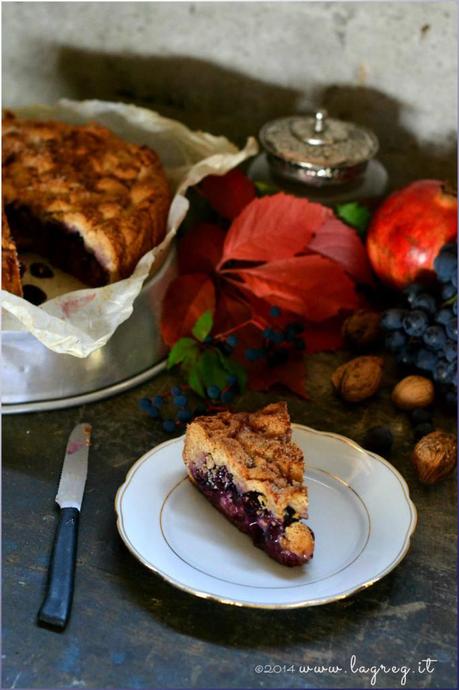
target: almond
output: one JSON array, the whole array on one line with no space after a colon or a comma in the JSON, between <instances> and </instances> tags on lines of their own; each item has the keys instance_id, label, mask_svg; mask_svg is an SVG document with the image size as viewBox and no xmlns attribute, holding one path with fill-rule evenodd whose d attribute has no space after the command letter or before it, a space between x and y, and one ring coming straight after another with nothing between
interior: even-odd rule
<instances>
[{"instance_id":1,"label":"almond","mask_svg":"<svg viewBox=\"0 0 459 690\"><path fill-rule=\"evenodd\" d=\"M395 405L401 409L408 410L430 406L434 399L434 386L431 380L421 376L412 375L402 379L393 389L391 397Z\"/></svg>"}]
</instances>

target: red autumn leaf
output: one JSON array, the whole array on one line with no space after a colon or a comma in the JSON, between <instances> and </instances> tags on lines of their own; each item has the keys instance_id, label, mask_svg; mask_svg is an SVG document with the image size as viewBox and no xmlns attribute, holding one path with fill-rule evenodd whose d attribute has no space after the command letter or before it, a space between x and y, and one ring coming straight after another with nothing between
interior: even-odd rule
<instances>
[{"instance_id":1,"label":"red autumn leaf","mask_svg":"<svg viewBox=\"0 0 459 690\"><path fill-rule=\"evenodd\" d=\"M343 345L342 328L343 318L335 317L323 322L313 324L309 323L305 324L305 330L303 338L306 346L306 354L313 354L318 352L333 351L340 349Z\"/></svg>"},{"instance_id":2,"label":"red autumn leaf","mask_svg":"<svg viewBox=\"0 0 459 690\"><path fill-rule=\"evenodd\" d=\"M225 218L231 220L237 217L246 205L254 199L256 195L256 190L252 181L239 169L236 168L221 176L211 175L205 178L199 186L199 190L217 212Z\"/></svg>"},{"instance_id":3,"label":"red autumn leaf","mask_svg":"<svg viewBox=\"0 0 459 690\"><path fill-rule=\"evenodd\" d=\"M179 338L190 334L197 319L207 310L215 311L215 289L213 283L205 273L195 273L193 274L180 276L171 283L163 300L161 320L161 334L166 344L171 347Z\"/></svg>"},{"instance_id":4,"label":"red autumn leaf","mask_svg":"<svg viewBox=\"0 0 459 690\"><path fill-rule=\"evenodd\" d=\"M185 235L181 238L178 247L178 260L179 272L182 274L199 272L206 273L212 273L215 269L221 258L223 245L226 233L222 228L215 224L207 223L199 223L188 230Z\"/></svg>"},{"instance_id":5,"label":"red autumn leaf","mask_svg":"<svg viewBox=\"0 0 459 690\"><path fill-rule=\"evenodd\" d=\"M295 358L275 367L265 367L249 372L249 379L250 387L254 389L263 391L268 389L275 385L280 385L284 386L304 399L308 398L305 387L305 371L304 358Z\"/></svg>"},{"instance_id":6,"label":"red autumn leaf","mask_svg":"<svg viewBox=\"0 0 459 690\"><path fill-rule=\"evenodd\" d=\"M285 259L305 251L314 233L329 217L333 217L332 212L324 206L281 193L252 201L231 225L225 240L222 263L235 259L255 262Z\"/></svg>"},{"instance_id":7,"label":"red autumn leaf","mask_svg":"<svg viewBox=\"0 0 459 690\"><path fill-rule=\"evenodd\" d=\"M296 313L311 321L321 321L336 315L341 309L352 309L358 307L359 299L353 282L335 261L316 255L307 255L271 262L253 268L225 270L222 274L236 282L238 277L243 281L239 288L252 292L258 297L289 311Z\"/></svg>"},{"instance_id":8,"label":"red autumn leaf","mask_svg":"<svg viewBox=\"0 0 459 690\"><path fill-rule=\"evenodd\" d=\"M249 306L241 297L237 295L226 285L222 284L221 288L218 293L216 310L214 320L214 332L217 334L225 333L237 327L251 319L251 310Z\"/></svg>"},{"instance_id":9,"label":"red autumn leaf","mask_svg":"<svg viewBox=\"0 0 459 690\"><path fill-rule=\"evenodd\" d=\"M373 284L373 280L366 251L364 246L354 229L346 225L332 215L323 225L317 229L316 233L309 244L308 249L334 260L340 264L357 282Z\"/></svg>"},{"instance_id":10,"label":"red autumn leaf","mask_svg":"<svg viewBox=\"0 0 459 690\"><path fill-rule=\"evenodd\" d=\"M255 390L266 390L277 384L284 386L303 398L307 398L305 387L305 369L304 358L301 353L290 353L288 360L275 366L268 366L266 359L262 358L255 361L248 361L244 354L247 348L260 348L262 341L260 331L253 323L249 323L237 332L239 343L235 353L236 359L244 366L248 373L250 387Z\"/></svg>"}]
</instances>

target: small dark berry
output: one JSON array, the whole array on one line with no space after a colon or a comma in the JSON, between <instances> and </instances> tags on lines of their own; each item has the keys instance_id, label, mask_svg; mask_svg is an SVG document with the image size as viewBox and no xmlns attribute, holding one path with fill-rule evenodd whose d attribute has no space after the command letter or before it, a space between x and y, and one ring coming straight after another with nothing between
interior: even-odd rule
<instances>
[{"instance_id":1,"label":"small dark berry","mask_svg":"<svg viewBox=\"0 0 459 690\"><path fill-rule=\"evenodd\" d=\"M443 247L434 262L434 268L440 281L446 283L451 280L452 275L456 273L457 269L457 257L444 248Z\"/></svg>"},{"instance_id":2,"label":"small dark berry","mask_svg":"<svg viewBox=\"0 0 459 690\"><path fill-rule=\"evenodd\" d=\"M23 293L24 299L37 306L43 303L47 300L47 296L45 292L40 288L34 285L30 284L24 284L23 287Z\"/></svg>"},{"instance_id":3,"label":"small dark berry","mask_svg":"<svg viewBox=\"0 0 459 690\"><path fill-rule=\"evenodd\" d=\"M175 420L171 419L164 419L162 425L163 429L168 433L170 433L174 432L176 428L176 424Z\"/></svg>"},{"instance_id":4,"label":"small dark berry","mask_svg":"<svg viewBox=\"0 0 459 690\"><path fill-rule=\"evenodd\" d=\"M440 384L447 384L452 382L456 377L456 363L452 362L448 362L445 360L439 360L434 370L433 375L434 381Z\"/></svg>"},{"instance_id":5,"label":"small dark berry","mask_svg":"<svg viewBox=\"0 0 459 690\"><path fill-rule=\"evenodd\" d=\"M415 358L416 354L415 350L409 346L405 346L395 353L396 361L405 366L408 366L414 363Z\"/></svg>"},{"instance_id":6,"label":"small dark berry","mask_svg":"<svg viewBox=\"0 0 459 690\"><path fill-rule=\"evenodd\" d=\"M230 390L226 390L222 392L221 397L221 401L226 404L227 403L231 403L234 399L234 392Z\"/></svg>"},{"instance_id":7,"label":"small dark berry","mask_svg":"<svg viewBox=\"0 0 459 690\"><path fill-rule=\"evenodd\" d=\"M430 314L434 314L436 310L436 303L435 299L432 295L425 293L420 293L413 299L412 304L413 309L420 309Z\"/></svg>"},{"instance_id":8,"label":"small dark berry","mask_svg":"<svg viewBox=\"0 0 459 690\"><path fill-rule=\"evenodd\" d=\"M259 359L263 356L264 352L264 351L259 349L253 348L247 348L245 352L245 358L250 361L255 361Z\"/></svg>"},{"instance_id":9,"label":"small dark berry","mask_svg":"<svg viewBox=\"0 0 459 690\"><path fill-rule=\"evenodd\" d=\"M186 409L183 409L178 411L177 415L177 419L181 422L187 423L191 420L193 415L192 415L191 411Z\"/></svg>"},{"instance_id":10,"label":"small dark berry","mask_svg":"<svg viewBox=\"0 0 459 690\"><path fill-rule=\"evenodd\" d=\"M402 319L405 313L405 311L401 309L390 309L383 313L381 319L380 324L383 329L387 331L397 330L402 327Z\"/></svg>"},{"instance_id":11,"label":"small dark berry","mask_svg":"<svg viewBox=\"0 0 459 690\"><path fill-rule=\"evenodd\" d=\"M176 395L173 400L174 404L178 407L183 407L188 403L187 398L185 395L181 394L182 395Z\"/></svg>"},{"instance_id":12,"label":"small dark berry","mask_svg":"<svg viewBox=\"0 0 459 690\"><path fill-rule=\"evenodd\" d=\"M415 363L418 368L427 371L431 372L435 368L437 361L437 354L431 350L428 350L424 348L420 348L417 352L415 358Z\"/></svg>"},{"instance_id":13,"label":"small dark berry","mask_svg":"<svg viewBox=\"0 0 459 690\"><path fill-rule=\"evenodd\" d=\"M425 422L419 424L414 427L413 432L416 440L420 439L424 436L434 431L434 425L430 422Z\"/></svg>"},{"instance_id":14,"label":"small dark berry","mask_svg":"<svg viewBox=\"0 0 459 690\"><path fill-rule=\"evenodd\" d=\"M152 401L148 398L144 398L139 401L139 405L142 410L146 412L149 412L152 406Z\"/></svg>"},{"instance_id":15,"label":"small dark berry","mask_svg":"<svg viewBox=\"0 0 459 690\"><path fill-rule=\"evenodd\" d=\"M270 308L269 315L275 318L279 317L281 314L281 310L280 308L276 306L273 306Z\"/></svg>"},{"instance_id":16,"label":"small dark berry","mask_svg":"<svg viewBox=\"0 0 459 690\"><path fill-rule=\"evenodd\" d=\"M152 401L157 407L161 407L163 405L164 401L164 397L160 395L156 395L153 399Z\"/></svg>"},{"instance_id":17,"label":"small dark berry","mask_svg":"<svg viewBox=\"0 0 459 690\"><path fill-rule=\"evenodd\" d=\"M434 316L436 322L445 325L448 323L451 318L451 313L449 309L447 308L442 308L436 313L435 318Z\"/></svg>"},{"instance_id":18,"label":"small dark berry","mask_svg":"<svg viewBox=\"0 0 459 690\"><path fill-rule=\"evenodd\" d=\"M226 339L226 343L231 347L236 347L238 343L238 340L236 336L234 335L229 335Z\"/></svg>"},{"instance_id":19,"label":"small dark berry","mask_svg":"<svg viewBox=\"0 0 459 690\"><path fill-rule=\"evenodd\" d=\"M433 350L437 351L443 348L446 343L446 336L444 328L440 325L434 325L428 327L425 331L423 335L423 339L425 344Z\"/></svg>"},{"instance_id":20,"label":"small dark berry","mask_svg":"<svg viewBox=\"0 0 459 690\"><path fill-rule=\"evenodd\" d=\"M265 339L267 340L271 340L272 335L274 331L273 330L271 327L268 327L264 329L262 334Z\"/></svg>"},{"instance_id":21,"label":"small dark berry","mask_svg":"<svg viewBox=\"0 0 459 690\"><path fill-rule=\"evenodd\" d=\"M443 299L445 300L449 300L450 299L456 295L457 291L455 287L452 283L448 283L443 286L443 288L441 294Z\"/></svg>"},{"instance_id":22,"label":"small dark berry","mask_svg":"<svg viewBox=\"0 0 459 690\"><path fill-rule=\"evenodd\" d=\"M419 310L414 310L410 312L407 312L403 318L402 322L404 330L409 336L413 336L418 337L422 335L428 325L428 317L423 311Z\"/></svg>"},{"instance_id":23,"label":"small dark berry","mask_svg":"<svg viewBox=\"0 0 459 690\"><path fill-rule=\"evenodd\" d=\"M406 336L403 331L396 330L388 333L385 338L385 348L393 352L396 352L405 346L406 342Z\"/></svg>"},{"instance_id":24,"label":"small dark berry","mask_svg":"<svg viewBox=\"0 0 459 690\"><path fill-rule=\"evenodd\" d=\"M415 408L411 413L411 420L414 425L417 425L429 422L430 424L432 420L432 411L426 408Z\"/></svg>"},{"instance_id":25,"label":"small dark berry","mask_svg":"<svg viewBox=\"0 0 459 690\"><path fill-rule=\"evenodd\" d=\"M453 340L448 340L444 348L444 353L445 357L448 362L452 362L457 360L457 346L455 341Z\"/></svg>"},{"instance_id":26,"label":"small dark berry","mask_svg":"<svg viewBox=\"0 0 459 690\"><path fill-rule=\"evenodd\" d=\"M51 278L55 276L52 270L48 265L41 262L35 262L30 265L30 272L32 276L39 278Z\"/></svg>"},{"instance_id":27,"label":"small dark berry","mask_svg":"<svg viewBox=\"0 0 459 690\"><path fill-rule=\"evenodd\" d=\"M219 398L220 396L220 391L221 393L219 386L215 385L212 385L207 388L207 394L210 399L215 400Z\"/></svg>"},{"instance_id":28,"label":"small dark berry","mask_svg":"<svg viewBox=\"0 0 459 690\"><path fill-rule=\"evenodd\" d=\"M271 341L276 344L281 344L284 340L284 334L280 331L274 331L273 329L271 336Z\"/></svg>"},{"instance_id":29,"label":"small dark berry","mask_svg":"<svg viewBox=\"0 0 459 690\"><path fill-rule=\"evenodd\" d=\"M414 283L410 285L404 290L404 293L408 303L411 307L413 301L418 294L422 292L423 288L420 284Z\"/></svg>"},{"instance_id":30,"label":"small dark berry","mask_svg":"<svg viewBox=\"0 0 459 690\"><path fill-rule=\"evenodd\" d=\"M153 405L151 400L147 398L143 398L145 399L140 400L140 406L143 411L147 413L150 417L155 418L159 418L160 415L159 410L156 406Z\"/></svg>"},{"instance_id":31,"label":"small dark berry","mask_svg":"<svg viewBox=\"0 0 459 690\"><path fill-rule=\"evenodd\" d=\"M378 454L385 455L390 453L393 443L393 435L390 429L385 426L375 426L367 430L363 442L365 448Z\"/></svg>"},{"instance_id":32,"label":"small dark berry","mask_svg":"<svg viewBox=\"0 0 459 690\"><path fill-rule=\"evenodd\" d=\"M457 330L457 319L453 318L446 324L446 331L449 338L455 341L457 340L458 331Z\"/></svg>"}]
</instances>

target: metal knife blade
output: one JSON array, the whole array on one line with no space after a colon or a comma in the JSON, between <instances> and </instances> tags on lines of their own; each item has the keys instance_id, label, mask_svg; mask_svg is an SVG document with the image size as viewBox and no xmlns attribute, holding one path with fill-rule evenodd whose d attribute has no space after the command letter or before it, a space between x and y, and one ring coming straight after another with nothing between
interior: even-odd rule
<instances>
[{"instance_id":1,"label":"metal knife blade","mask_svg":"<svg viewBox=\"0 0 459 690\"><path fill-rule=\"evenodd\" d=\"M57 494L55 499L57 504L62 508L75 508L80 511L84 492L88 469L88 458L92 426L87 423L81 423L76 426L71 433L68 441Z\"/></svg>"}]
</instances>

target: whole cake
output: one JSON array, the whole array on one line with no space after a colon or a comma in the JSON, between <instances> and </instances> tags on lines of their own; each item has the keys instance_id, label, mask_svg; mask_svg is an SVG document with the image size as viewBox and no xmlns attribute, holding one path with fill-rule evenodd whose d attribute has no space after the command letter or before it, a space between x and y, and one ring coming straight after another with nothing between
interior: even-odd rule
<instances>
[{"instance_id":1,"label":"whole cake","mask_svg":"<svg viewBox=\"0 0 459 690\"><path fill-rule=\"evenodd\" d=\"M299 520L307 517L307 489L304 484L304 460L302 451L291 439L291 426L286 403L274 403L254 413L237 413L223 412L213 416L199 417L187 426L183 456L190 479L216 508L222 513L240 530L250 535L254 543L279 563L289 566L302 565L314 555L314 536L310 529Z\"/></svg>"},{"instance_id":2,"label":"whole cake","mask_svg":"<svg viewBox=\"0 0 459 690\"><path fill-rule=\"evenodd\" d=\"M19 251L32 251L48 258L53 264L91 286L101 286L129 276L142 256L164 239L171 196L165 174L158 156L152 149L127 142L99 124L71 125L56 121L43 122L18 118L7 112L3 120L3 161L2 165L4 206L13 239Z\"/></svg>"}]
</instances>

